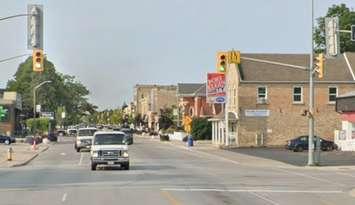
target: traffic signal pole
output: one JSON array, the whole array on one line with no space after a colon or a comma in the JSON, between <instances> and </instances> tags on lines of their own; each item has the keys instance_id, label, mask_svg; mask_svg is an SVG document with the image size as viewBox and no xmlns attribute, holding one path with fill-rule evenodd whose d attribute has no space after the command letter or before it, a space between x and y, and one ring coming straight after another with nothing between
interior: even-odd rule
<instances>
[{"instance_id":1,"label":"traffic signal pole","mask_svg":"<svg viewBox=\"0 0 355 205\"><path fill-rule=\"evenodd\" d=\"M311 50L310 55L309 76L309 123L309 127L308 148L308 161L307 165L310 166L314 166L314 140L313 142L314 134L314 115L313 117L314 111L313 113L314 107L314 81L313 77L314 73L313 58L314 40L313 42L314 22L314 0L312 0L311 3L311 19L312 17L311 24Z\"/></svg>"}]
</instances>

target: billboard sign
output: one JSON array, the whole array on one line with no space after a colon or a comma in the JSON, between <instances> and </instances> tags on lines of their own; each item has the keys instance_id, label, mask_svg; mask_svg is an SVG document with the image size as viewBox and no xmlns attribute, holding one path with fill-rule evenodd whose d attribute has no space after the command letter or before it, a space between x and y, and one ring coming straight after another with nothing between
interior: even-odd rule
<instances>
[{"instance_id":1,"label":"billboard sign","mask_svg":"<svg viewBox=\"0 0 355 205\"><path fill-rule=\"evenodd\" d=\"M337 56L339 53L339 32L338 34L339 26L339 21L338 17L326 17L325 20L325 27L326 47L326 53L329 58L329 56L332 57Z\"/></svg>"},{"instance_id":2,"label":"billboard sign","mask_svg":"<svg viewBox=\"0 0 355 205\"><path fill-rule=\"evenodd\" d=\"M209 103L222 104L226 103L226 99L225 82L225 74L223 73L208 73L207 78L207 100Z\"/></svg>"}]
</instances>

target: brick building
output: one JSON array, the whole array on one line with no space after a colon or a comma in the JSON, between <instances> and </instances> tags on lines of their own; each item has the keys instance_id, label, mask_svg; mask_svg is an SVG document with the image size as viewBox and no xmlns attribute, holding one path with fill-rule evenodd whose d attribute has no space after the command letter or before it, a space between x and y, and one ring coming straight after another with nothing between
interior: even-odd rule
<instances>
[{"instance_id":1,"label":"brick building","mask_svg":"<svg viewBox=\"0 0 355 205\"><path fill-rule=\"evenodd\" d=\"M182 116L189 115L187 116L194 117L211 117L216 114L216 110L220 110L220 108L207 103L206 92L206 83L179 83L177 86L177 92L179 105L179 109Z\"/></svg>"},{"instance_id":2,"label":"brick building","mask_svg":"<svg viewBox=\"0 0 355 205\"><path fill-rule=\"evenodd\" d=\"M177 106L177 87L174 85L145 85L137 84L135 87L134 96L135 110L135 114L140 115L144 118L150 129L157 130L159 128L157 123L159 119L160 109L169 108L173 106Z\"/></svg>"},{"instance_id":3,"label":"brick building","mask_svg":"<svg viewBox=\"0 0 355 205\"><path fill-rule=\"evenodd\" d=\"M238 146L264 146L284 145L286 141L300 135L308 135L308 118L302 115L308 108L309 96L308 71L300 67L309 67L309 55L297 54L241 54L241 65L229 64L226 73L227 99L225 119L221 119L224 123L217 126L217 122L214 122L213 131L214 135L213 140L214 144ZM335 110L335 101L337 96L346 93L355 89L355 53L346 53L336 58L327 59L325 63L325 74L323 79L315 78L315 134L326 139L332 140L334 135L334 130L341 128L340 116ZM270 61L276 63L269 63L265 61ZM215 133L220 133L218 137Z\"/></svg>"}]
</instances>

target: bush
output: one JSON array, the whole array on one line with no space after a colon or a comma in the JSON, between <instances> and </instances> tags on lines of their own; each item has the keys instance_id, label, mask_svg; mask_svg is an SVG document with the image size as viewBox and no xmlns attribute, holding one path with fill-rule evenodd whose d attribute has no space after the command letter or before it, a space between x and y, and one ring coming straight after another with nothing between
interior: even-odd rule
<instances>
[{"instance_id":1,"label":"bush","mask_svg":"<svg viewBox=\"0 0 355 205\"><path fill-rule=\"evenodd\" d=\"M51 123L51 128L55 127L55 121L47 118L31 118L26 120L26 124L27 128L31 131L32 134L48 132L49 127L49 123Z\"/></svg>"},{"instance_id":2,"label":"bush","mask_svg":"<svg viewBox=\"0 0 355 205\"><path fill-rule=\"evenodd\" d=\"M205 118L194 118L192 122L192 124L191 135L192 135L194 140L210 140L212 137L212 123L207 120L209 119Z\"/></svg>"},{"instance_id":3,"label":"bush","mask_svg":"<svg viewBox=\"0 0 355 205\"><path fill-rule=\"evenodd\" d=\"M170 140L168 135L166 134L160 134L160 141L169 141Z\"/></svg>"}]
</instances>

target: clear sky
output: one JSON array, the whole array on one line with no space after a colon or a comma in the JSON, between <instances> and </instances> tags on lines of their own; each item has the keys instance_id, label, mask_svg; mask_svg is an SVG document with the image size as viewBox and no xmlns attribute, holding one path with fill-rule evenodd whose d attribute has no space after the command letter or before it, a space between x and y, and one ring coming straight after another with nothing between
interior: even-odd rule
<instances>
[{"instance_id":1,"label":"clear sky","mask_svg":"<svg viewBox=\"0 0 355 205\"><path fill-rule=\"evenodd\" d=\"M206 78L206 73L214 71L216 51L221 50L236 49L242 52L255 53L308 53L310 49L311 0L175 0L48 0L37 1L19 0L0 0L0 17L3 17L26 12L28 3L44 4L44 48L49 60L55 64L58 71L67 74L74 75L91 90L90 99L94 104L99 105L100 109L114 108L132 100L133 86L138 83L175 84L179 82L204 82ZM27 50L27 25L25 17L0 22L0 59L32 52ZM0 87L5 87L7 80L12 77L23 58L0 64ZM346 3L348 7L355 8L355 0L337 1L333 0L315 0L315 17L324 16L328 7L333 4Z\"/></svg>"}]
</instances>

